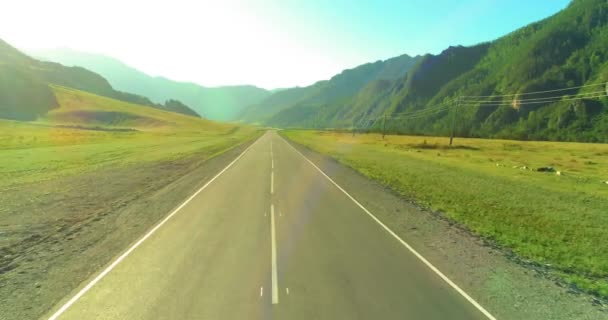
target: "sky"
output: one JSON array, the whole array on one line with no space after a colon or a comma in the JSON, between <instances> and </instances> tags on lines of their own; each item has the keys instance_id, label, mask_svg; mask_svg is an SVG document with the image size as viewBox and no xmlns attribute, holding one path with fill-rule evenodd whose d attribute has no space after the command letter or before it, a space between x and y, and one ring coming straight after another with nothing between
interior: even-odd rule
<instances>
[{"instance_id":1,"label":"sky","mask_svg":"<svg viewBox=\"0 0 608 320\"><path fill-rule=\"evenodd\" d=\"M152 76L164 76L174 80L195 82L205 86L252 84L267 89L309 85L319 80L327 79L345 69L407 53L413 56L427 53L436 54L451 45L470 45L495 39L529 23L543 19L566 7L570 0L322 0L220 0L216 1L194 0L148 1L126 0L5 0L0 11L0 38L23 50L66 48L111 56Z\"/></svg>"}]
</instances>

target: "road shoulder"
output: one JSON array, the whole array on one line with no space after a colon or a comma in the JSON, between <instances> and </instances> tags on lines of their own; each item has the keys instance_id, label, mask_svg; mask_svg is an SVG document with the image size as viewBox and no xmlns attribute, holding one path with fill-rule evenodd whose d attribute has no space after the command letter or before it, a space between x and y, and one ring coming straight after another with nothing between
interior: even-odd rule
<instances>
[{"instance_id":1,"label":"road shoulder","mask_svg":"<svg viewBox=\"0 0 608 320\"><path fill-rule=\"evenodd\" d=\"M284 137L287 141L315 164L404 240L410 244L428 260L499 319L606 319L608 313L592 303L589 296L561 287L540 273L516 263L509 258L510 254L477 237L458 225L446 219L439 213L427 211L414 203L403 199L387 188L367 178L330 157L316 152Z\"/></svg>"}]
</instances>

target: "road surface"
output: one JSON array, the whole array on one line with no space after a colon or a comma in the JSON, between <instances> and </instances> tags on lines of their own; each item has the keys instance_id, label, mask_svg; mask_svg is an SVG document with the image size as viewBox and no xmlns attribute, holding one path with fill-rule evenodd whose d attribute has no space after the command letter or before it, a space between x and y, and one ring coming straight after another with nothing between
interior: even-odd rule
<instances>
[{"instance_id":1,"label":"road surface","mask_svg":"<svg viewBox=\"0 0 608 320\"><path fill-rule=\"evenodd\" d=\"M409 249L326 176L275 132L269 131L215 178L147 234L73 296L68 297L53 310L49 319L305 319L453 319L494 319L463 291Z\"/></svg>"}]
</instances>

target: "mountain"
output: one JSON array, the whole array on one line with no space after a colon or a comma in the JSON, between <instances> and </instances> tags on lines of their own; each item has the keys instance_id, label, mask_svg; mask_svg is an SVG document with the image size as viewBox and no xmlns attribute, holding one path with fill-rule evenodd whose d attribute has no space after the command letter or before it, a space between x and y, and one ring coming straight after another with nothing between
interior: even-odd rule
<instances>
[{"instance_id":1,"label":"mountain","mask_svg":"<svg viewBox=\"0 0 608 320\"><path fill-rule=\"evenodd\" d=\"M216 122L147 106L130 103L70 88L57 86L51 86L59 107L49 111L38 119L37 124L46 126L46 125L94 130L115 131L127 131L134 130L150 132L188 132L193 134L220 133L234 130L234 125ZM170 104L175 103L173 100Z\"/></svg>"},{"instance_id":2,"label":"mountain","mask_svg":"<svg viewBox=\"0 0 608 320\"><path fill-rule=\"evenodd\" d=\"M493 41L472 46L453 46L436 55L426 55L418 59L405 76L390 79L369 81L363 86L355 83L356 92L347 92L338 99L319 100L312 102L307 97L287 103L282 101L282 107L266 104L272 114L264 114L263 123L284 127L341 128L357 127L371 130L381 130L386 113L386 129L398 133L432 135L446 135L450 133L452 121L456 120L456 134L461 136L521 139L541 139L598 142L608 142L608 98L596 97L606 92L605 84L608 80L608 2L601 0L574 0L565 9L550 17L522 28ZM266 99L277 99L280 92Z\"/></svg>"},{"instance_id":3,"label":"mountain","mask_svg":"<svg viewBox=\"0 0 608 320\"><path fill-rule=\"evenodd\" d=\"M34 59L21 52L0 39L0 117L21 120L33 120L58 106L57 102L49 84L53 84L68 87L127 102L140 104L170 111L183 113L194 116L199 116L182 103L178 107L175 103L162 105L153 103L144 97L114 90L107 80L95 73L81 67L66 67L57 63L45 62Z\"/></svg>"},{"instance_id":4,"label":"mountain","mask_svg":"<svg viewBox=\"0 0 608 320\"><path fill-rule=\"evenodd\" d=\"M306 115L307 118L319 111L321 106L347 98L355 94L372 81L385 80L394 80L405 75L410 68L421 58L402 55L388 60L369 63L350 69L346 70L326 81L320 81L308 87L300 87L287 89L276 92L258 103L249 107L239 116L244 121L277 124L282 125L290 122L279 120L285 118L298 117ZM273 119L277 114L285 112L290 116L283 115Z\"/></svg>"},{"instance_id":5,"label":"mountain","mask_svg":"<svg viewBox=\"0 0 608 320\"><path fill-rule=\"evenodd\" d=\"M462 100L457 114L456 131L461 136L592 141L607 141L608 127L607 99L554 100L547 98L605 91L604 85L595 86L608 81L608 2L599 0L575 0L565 9L553 16L515 31L492 42L471 47L449 48L437 56L422 61L400 85L404 87L389 98L388 112L404 112L433 107L449 101ZM393 124L397 131L425 134L448 134L453 112L446 111L429 117ZM592 86L569 90L536 94L529 93L580 86ZM512 102L518 99L536 99L534 103L521 104ZM465 96L491 96L490 98L460 98Z\"/></svg>"},{"instance_id":6,"label":"mountain","mask_svg":"<svg viewBox=\"0 0 608 320\"><path fill-rule=\"evenodd\" d=\"M118 60L107 56L80 52L68 49L37 50L30 53L41 59L57 62L67 65L83 67L98 73L105 77L113 87L145 96L156 102L160 102L175 98L189 105L199 114L209 119L227 121L235 120L237 115L248 105L254 104L270 95L270 91L252 86L245 85L241 86L229 86L209 88L192 83L175 81L160 77L153 77L133 68Z\"/></svg>"},{"instance_id":7,"label":"mountain","mask_svg":"<svg viewBox=\"0 0 608 320\"><path fill-rule=\"evenodd\" d=\"M38 116L58 107L58 103L50 87L32 71L25 67L32 64L34 60L14 49L2 40L0 40L0 118L5 118L19 120L29 120L37 118Z\"/></svg>"}]
</instances>

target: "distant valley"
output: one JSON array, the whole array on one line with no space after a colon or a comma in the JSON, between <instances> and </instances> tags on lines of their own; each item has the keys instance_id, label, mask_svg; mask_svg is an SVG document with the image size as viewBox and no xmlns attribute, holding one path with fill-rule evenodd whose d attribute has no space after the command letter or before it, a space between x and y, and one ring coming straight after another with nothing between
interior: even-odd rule
<instances>
[{"instance_id":1,"label":"distant valley","mask_svg":"<svg viewBox=\"0 0 608 320\"><path fill-rule=\"evenodd\" d=\"M227 121L235 121L244 108L251 104L255 104L270 95L270 91L253 86L245 85L241 86L205 87L192 83L174 81L163 77L153 77L131 67L116 59L96 54L85 53L67 49L53 49L29 52L32 56L70 66L80 66L100 74L107 79L111 85L117 89L145 96L155 102L163 102L170 99L178 99L193 109L200 115L210 120Z\"/></svg>"},{"instance_id":2,"label":"distant valley","mask_svg":"<svg viewBox=\"0 0 608 320\"><path fill-rule=\"evenodd\" d=\"M601 0L578 0L553 16L514 31L496 40L471 46L451 46L440 53L412 57L407 54L358 66L309 86L267 90L248 85L208 88L192 83L177 82L161 77L152 77L113 58L63 49L31 52L35 57L77 67L70 67L34 60L21 54L9 54L10 58L38 66L24 73L13 68L8 69L0 80L10 87L7 79L20 78L38 93L23 98L28 108L39 109L51 108L55 104L38 80L59 84L126 101L164 108L219 121L237 121L260 125L287 128L334 128L421 135L449 135L453 129L457 136L537 140L608 142L608 99L604 94L608 80L608 3ZM522 97L532 102L519 104ZM5 62L0 68L8 68Z\"/></svg>"}]
</instances>

